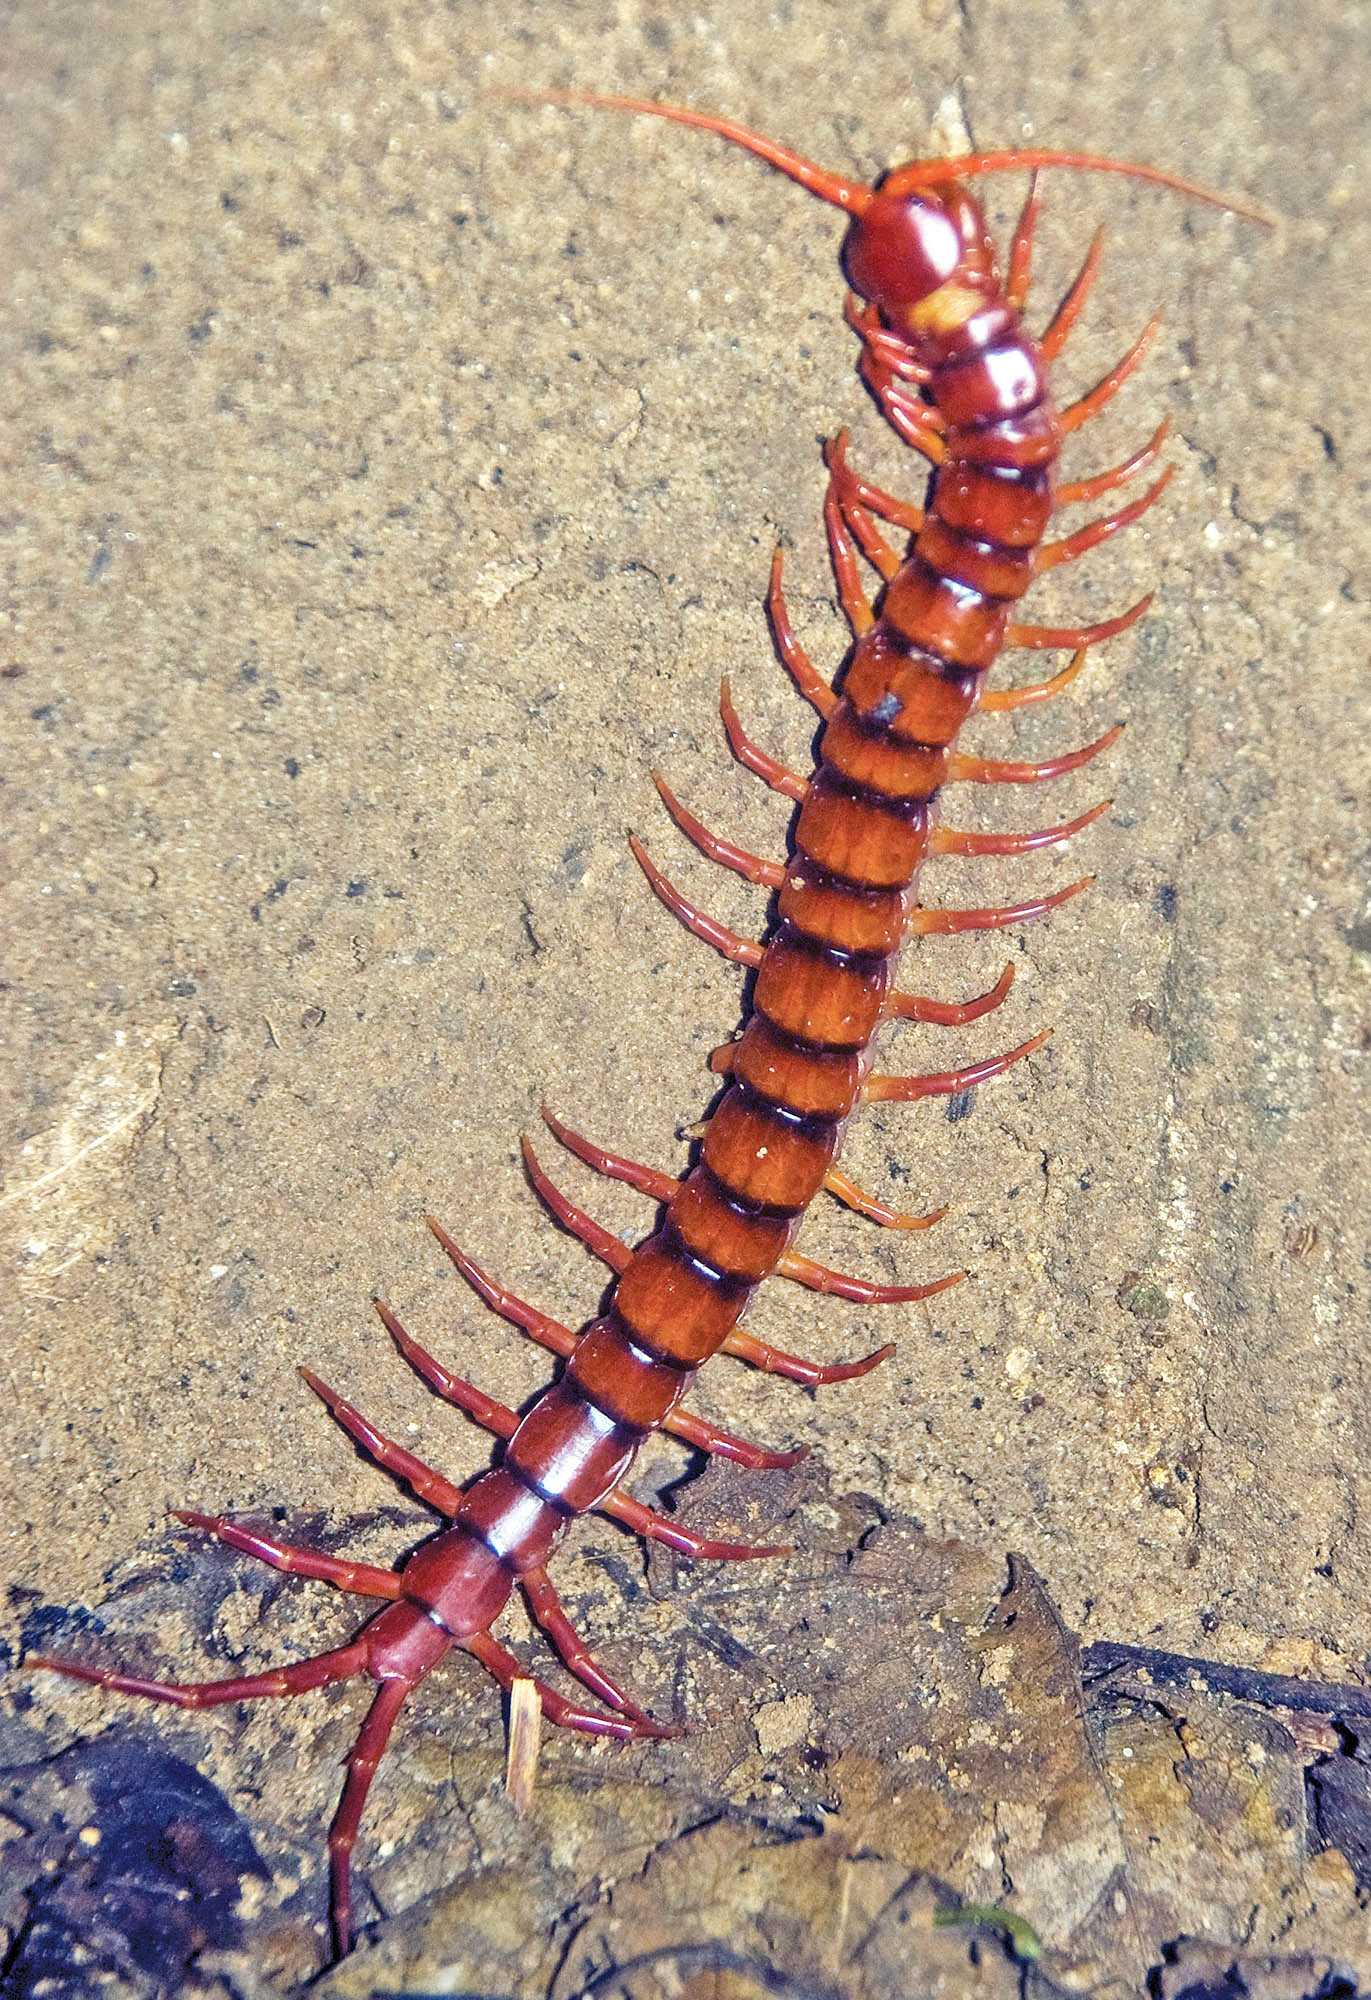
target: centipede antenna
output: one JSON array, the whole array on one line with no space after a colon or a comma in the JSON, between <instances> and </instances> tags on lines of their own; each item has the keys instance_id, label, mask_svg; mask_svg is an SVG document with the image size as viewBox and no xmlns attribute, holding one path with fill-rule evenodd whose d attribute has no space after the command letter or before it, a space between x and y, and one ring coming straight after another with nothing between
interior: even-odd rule
<instances>
[{"instance_id":1,"label":"centipede antenna","mask_svg":"<svg viewBox=\"0 0 1371 2000\"><path fill-rule=\"evenodd\" d=\"M1266 227L1275 227L1278 217L1256 204L1239 200L1163 169L1083 152L1031 148L988 152L935 160L915 161L891 171L879 184L879 192L890 195L912 193L988 173L1057 167L1074 170L1110 173L1158 185Z\"/></svg>"},{"instance_id":2,"label":"centipede antenna","mask_svg":"<svg viewBox=\"0 0 1371 2000\"><path fill-rule=\"evenodd\" d=\"M861 183L847 181L775 142L734 121L715 115L635 97L564 90L516 90L502 90L496 94L518 100L577 108L606 109L651 116L710 132L753 153L812 193L852 214L861 214L871 201L872 189Z\"/></svg>"}]
</instances>

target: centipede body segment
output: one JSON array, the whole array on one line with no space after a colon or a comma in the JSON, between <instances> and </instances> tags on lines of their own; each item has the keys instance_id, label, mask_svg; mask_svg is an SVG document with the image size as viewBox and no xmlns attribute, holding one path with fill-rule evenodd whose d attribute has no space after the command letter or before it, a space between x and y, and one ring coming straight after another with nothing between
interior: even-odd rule
<instances>
[{"instance_id":1,"label":"centipede body segment","mask_svg":"<svg viewBox=\"0 0 1371 2000\"><path fill-rule=\"evenodd\" d=\"M1079 630L1021 622L1016 608L1037 574L1083 556L1153 505L1168 474L1116 511L1053 541L1046 536L1058 505L1101 498L1156 464L1166 427L1124 464L1073 483L1057 481L1062 440L1110 400L1143 356L1151 328L1087 397L1059 411L1048 374L1095 281L1097 246L1041 339L1022 326L1040 192L1036 171L1003 277L970 181L985 171L1064 164L1126 173L1219 201L1166 173L1085 156L1022 152L910 163L871 188L848 182L725 120L632 100L578 99L702 127L749 149L851 218L843 253L862 378L891 426L933 469L923 505L886 493L849 465L845 433L828 446L825 521L839 593L855 641L836 689L806 656L788 617L779 555L767 598L778 654L823 724L813 773L792 773L747 736L725 683L720 712L735 756L799 807L788 860L754 856L712 831L656 776L668 814L703 854L775 895L775 917L762 943L741 937L694 905L634 842L650 887L690 929L757 976L742 1033L711 1058L724 1086L683 1179L604 1150L548 1114L551 1135L588 1165L662 1204L656 1229L632 1251L559 1192L526 1142L527 1169L544 1203L615 1275L607 1310L578 1333L503 1289L435 1222L436 1240L480 1298L562 1360L559 1376L520 1419L427 1354L384 1303L377 1309L400 1353L431 1389L502 1441L500 1460L463 1490L416 1458L307 1369L304 1377L351 1439L441 1516L445 1524L395 1571L310 1552L219 1516L188 1512L178 1518L273 1566L377 1601L379 1608L348 1645L273 1671L192 1685L142 1679L90 1663L35 1657L28 1664L193 1709L368 1677L376 1690L352 1752L330 1836L333 1926L340 1954L354 1941L350 1862L370 1784L407 1695L455 1647L473 1654L505 1689L528 1674L491 1630L516 1586L565 1665L601 1706L585 1707L540 1680L537 1694L550 1720L593 1735L626 1738L670 1735L589 1654L560 1604L547 1567L574 1517L595 1509L689 1557L733 1561L786 1553L703 1538L630 1498L624 1486L645 1436L664 1428L694 1448L761 1469L798 1458L732 1437L682 1407L700 1367L720 1350L809 1386L840 1382L874 1369L894 1348L823 1365L770 1348L740 1324L759 1285L775 1274L839 1298L889 1306L936 1295L964 1274L881 1285L823 1267L794 1247L804 1215L823 1189L884 1228L919 1231L940 1218L905 1214L857 1186L838 1165L846 1122L858 1104L951 1095L998 1076L1042 1045L1039 1034L996 1056L915 1076L871 1073L872 1037L892 1018L956 1029L1001 1006L1010 992L1010 969L983 995L949 1001L896 986L896 959L910 938L998 928L1049 913L1087 883L999 907L944 909L921 902L921 871L929 855L1019 855L1073 838L1105 809L1025 832L967 833L942 825L936 810L947 785L1032 786L1080 767L1113 744L1117 729L1080 749L1032 763L968 755L956 744L973 709L1009 711L1051 698L1081 670L1089 647L1128 628L1149 602ZM986 677L1006 647L1071 650L1067 665L1033 685L989 690Z\"/></svg>"}]
</instances>

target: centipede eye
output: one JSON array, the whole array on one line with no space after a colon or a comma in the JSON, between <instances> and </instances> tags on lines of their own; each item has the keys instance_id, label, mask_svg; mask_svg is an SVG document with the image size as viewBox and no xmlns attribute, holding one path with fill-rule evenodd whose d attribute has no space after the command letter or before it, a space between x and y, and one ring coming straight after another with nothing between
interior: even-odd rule
<instances>
[{"instance_id":1,"label":"centipede eye","mask_svg":"<svg viewBox=\"0 0 1371 2000\"><path fill-rule=\"evenodd\" d=\"M965 250L958 228L942 202L924 195L889 195L878 191L864 211L854 219L843 247L844 272L855 291L893 319L946 283L957 272Z\"/></svg>"}]
</instances>

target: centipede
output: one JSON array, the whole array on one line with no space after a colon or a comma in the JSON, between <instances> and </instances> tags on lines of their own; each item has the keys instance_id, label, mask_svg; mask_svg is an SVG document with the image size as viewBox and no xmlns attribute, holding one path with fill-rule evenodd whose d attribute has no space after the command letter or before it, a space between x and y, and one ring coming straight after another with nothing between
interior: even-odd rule
<instances>
[{"instance_id":1,"label":"centipede","mask_svg":"<svg viewBox=\"0 0 1371 2000\"><path fill-rule=\"evenodd\" d=\"M754 1294L773 1275L864 1306L897 1307L944 1292L964 1271L912 1283L873 1283L826 1267L794 1247L802 1222L822 1191L888 1231L923 1231L943 1214L908 1215L863 1188L838 1166L847 1121L858 1105L950 1097L1001 1076L1043 1045L1042 1032L993 1057L916 1075L873 1070L876 1032L891 1022L957 1030L998 1009L1010 995L1012 966L979 997L947 1001L896 985L901 950L927 936L998 930L1049 914L1085 888L1090 878L1011 905L949 909L923 901L922 868L929 857L1023 857L1080 835L1110 804L1029 831L958 831L939 816L947 785L1032 787L1086 766L1116 743L1118 726L1083 747L1031 762L969 755L957 743L972 711L1010 713L1050 700L1079 675L1092 648L1135 625L1151 599L1088 626L1023 623L1018 603L1038 576L1085 555L1148 512L1166 487L1166 422L1124 462L1082 479L1058 479L1063 443L1114 398L1153 342L1156 318L1088 394L1059 409L1048 378L1097 280L1099 235L1042 334L1023 325L1045 172L1054 168L1124 175L1261 222L1262 212L1162 169L1089 153L1026 148L911 161L866 184L839 176L726 117L631 97L523 92L548 104L663 118L739 146L844 215L845 321L859 343L858 374L887 424L926 464L920 505L892 494L852 467L845 429L826 444L825 532L852 645L832 682L810 660L789 617L778 550L766 598L777 654L820 723L812 771L795 773L747 735L725 680L720 715L734 756L795 808L788 858L767 860L711 830L653 773L669 818L706 857L769 893L772 910L760 943L741 936L686 898L635 837L631 846L652 890L686 927L753 975L739 1034L711 1057L716 1094L680 1178L605 1149L545 1111L551 1136L584 1164L660 1204L655 1228L632 1249L561 1193L525 1139L526 1171L549 1213L610 1269L605 1309L578 1331L506 1290L431 1218L436 1242L481 1301L559 1359L559 1374L520 1416L445 1367L377 1300L383 1328L422 1383L500 1441L497 1459L463 1488L389 1437L308 1367L299 1372L347 1436L442 1522L394 1570L312 1551L221 1515L178 1510L177 1520L283 1572L327 1583L379 1605L349 1643L269 1671L198 1683L144 1678L81 1659L32 1655L26 1665L191 1710L369 1680L375 1691L351 1750L328 1840L332 1937L339 1957L355 1945L352 1859L373 1779L408 1696L455 1650L473 1656L504 1691L531 1680L548 1721L600 1739L667 1738L681 1727L652 1717L592 1655L562 1605L547 1567L575 1518L593 1511L690 1559L725 1562L784 1557L791 1550L709 1538L631 1497L626 1485L644 1440L661 1429L697 1451L756 1469L790 1467L802 1454L738 1439L683 1406L699 1370L718 1352L814 1389L866 1375L896 1351L891 1342L858 1359L818 1363L768 1345L741 1324ZM534 1675L492 1631L516 1589L564 1667L598 1704L592 1708ZM986 174L1032 175L1003 270L972 184ZM1051 679L995 689L987 681L1002 655L1017 648L1070 654ZM1150 472L1150 484L1125 504L1054 540L1047 533L1059 508L1099 500Z\"/></svg>"}]
</instances>

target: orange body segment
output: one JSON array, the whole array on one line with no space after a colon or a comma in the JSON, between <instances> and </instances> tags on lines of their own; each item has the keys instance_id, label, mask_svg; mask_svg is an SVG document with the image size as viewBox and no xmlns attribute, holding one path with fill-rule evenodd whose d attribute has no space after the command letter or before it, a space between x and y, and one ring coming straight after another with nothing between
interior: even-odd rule
<instances>
[{"instance_id":1,"label":"orange body segment","mask_svg":"<svg viewBox=\"0 0 1371 2000\"><path fill-rule=\"evenodd\" d=\"M793 930L833 948L854 953L894 954L902 941L905 909L904 895L899 889L870 889L829 876L811 864L797 859L786 870L778 899L778 914Z\"/></svg>"},{"instance_id":2,"label":"orange body segment","mask_svg":"<svg viewBox=\"0 0 1371 2000\"><path fill-rule=\"evenodd\" d=\"M732 1046L731 1073L762 1098L787 1105L804 1117L845 1118L858 1094L862 1070L861 1051L845 1047L820 1048L806 1044L759 1012L754 1012L738 1042Z\"/></svg>"},{"instance_id":3,"label":"orange body segment","mask_svg":"<svg viewBox=\"0 0 1371 2000\"><path fill-rule=\"evenodd\" d=\"M934 655L922 655L883 618L858 644L848 664L844 682L844 698L863 719L879 718L898 740L942 748L952 743L976 702L982 676L975 668L957 670Z\"/></svg>"}]
</instances>

